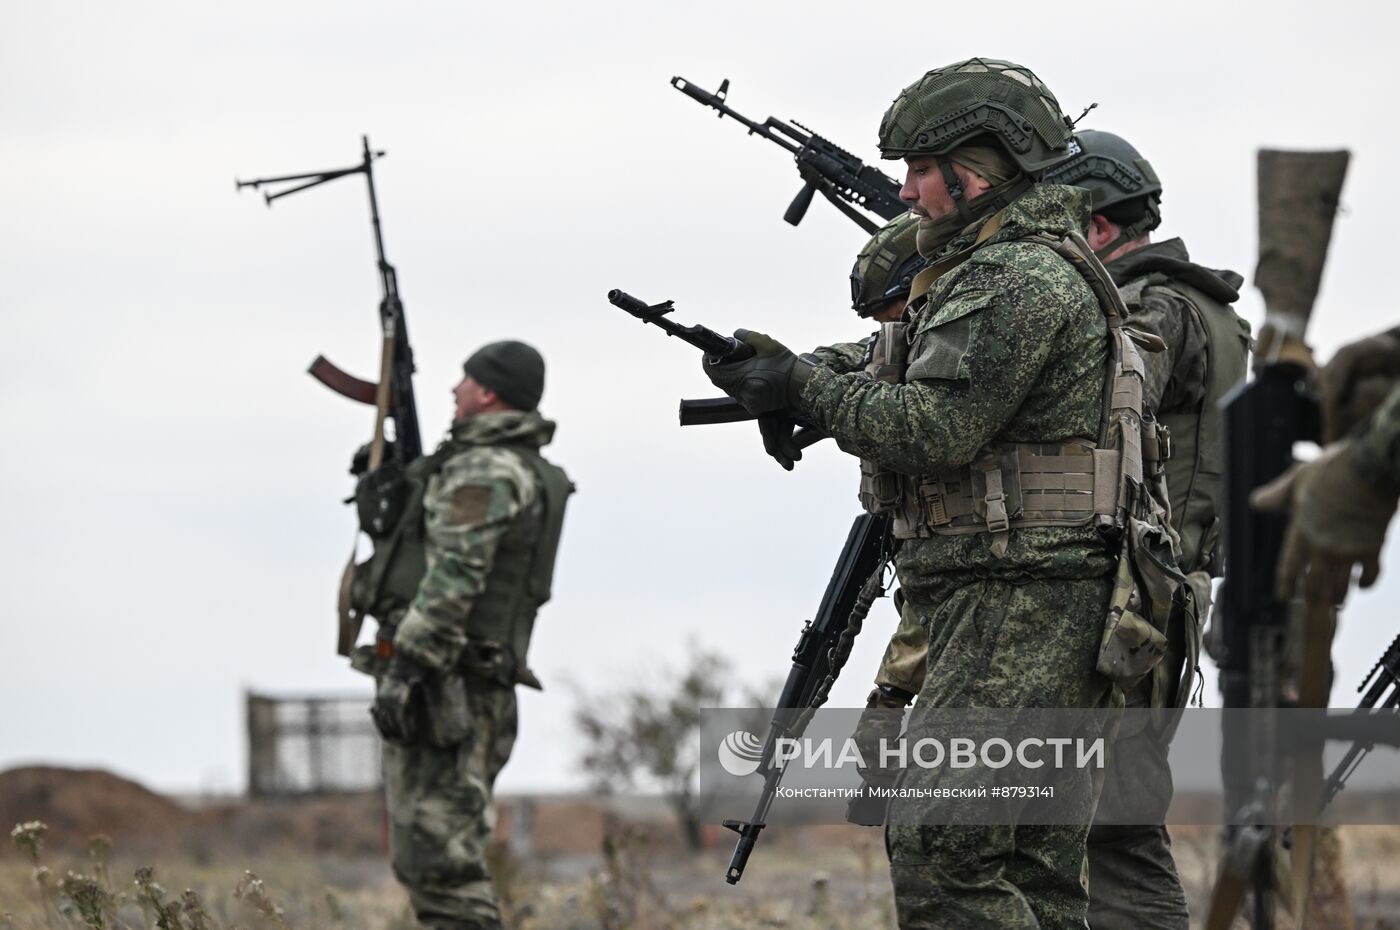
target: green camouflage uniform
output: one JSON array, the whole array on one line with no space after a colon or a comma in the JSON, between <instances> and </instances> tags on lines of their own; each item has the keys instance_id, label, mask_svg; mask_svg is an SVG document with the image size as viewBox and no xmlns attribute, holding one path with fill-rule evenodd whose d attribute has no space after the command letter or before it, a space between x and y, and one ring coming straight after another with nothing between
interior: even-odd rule
<instances>
[{"instance_id":1,"label":"green camouflage uniform","mask_svg":"<svg viewBox=\"0 0 1400 930\"><path fill-rule=\"evenodd\" d=\"M470 668L481 629L494 627L496 618L476 608L501 603L487 591L507 566L497 556L504 554L517 561L530 558L529 539L544 518L544 504L537 474L510 445L536 450L551 440L555 425L535 412L483 413L454 424L447 443L460 447L429 480L424 500L427 570L412 604L394 626L393 651L438 674ZM384 745L384 775L390 823L393 871L408 891L419 922L435 930L502 927L484 856L495 824L491 786L512 752L517 726L516 698L511 684L467 672L466 708L427 707L427 713L466 713L471 735L455 748L441 748L422 742ZM511 544L523 535L524 546Z\"/></svg>"},{"instance_id":2,"label":"green camouflage uniform","mask_svg":"<svg viewBox=\"0 0 1400 930\"><path fill-rule=\"evenodd\" d=\"M911 343L906 383L892 384L817 367L802 390L799 407L846 451L907 475L924 475L970 464L987 443L1098 441L1108 341L1104 312L1080 273L1048 247L1018 240L1043 232L1057 237L1086 227L1090 196L1080 189L1039 185L1002 211L1000 227L960 266L938 278L910 316ZM907 620L930 638L927 673L915 687L920 707L1101 707L1112 702L1110 683L1095 671L1116 559L1091 527L1025 527L1011 532L1006 554L996 558L985 534L906 539L896 560ZM1087 907L1084 877L1085 826L929 826L892 822L886 833L901 928L1083 928ZM1087 773L1078 787L1088 819L1097 789ZM965 236L949 246L949 253L972 242Z\"/></svg>"},{"instance_id":3,"label":"green camouflage uniform","mask_svg":"<svg viewBox=\"0 0 1400 930\"><path fill-rule=\"evenodd\" d=\"M844 374L863 370L865 363L865 354L872 338L867 337L861 341L848 343L841 343L816 348L809 354L818 360L821 365L837 373Z\"/></svg>"},{"instance_id":4,"label":"green camouflage uniform","mask_svg":"<svg viewBox=\"0 0 1400 930\"><path fill-rule=\"evenodd\" d=\"M1243 375L1248 356L1248 325L1227 306L1238 298L1239 277L1231 272L1216 272L1190 262L1185 245L1177 238L1128 252L1106 266L1118 286L1130 296L1128 326L1159 336L1167 347L1162 352L1144 352L1144 406L1171 422L1181 453L1168 463L1168 491L1173 506L1172 523L1183 539L1181 566L1186 573L1203 572L1205 585L1220 573L1217 533L1200 529L1219 524L1215 514L1222 491L1223 449L1216 429L1197 461L1195 440L1204 406L1215 392L1207 375L1208 361L1228 373L1226 384ZM1090 925L1095 930L1185 930L1190 921L1165 826L1098 825L1089 833ZM925 674L927 639L915 617L906 614L889 642L876 682L918 693ZM1162 779L1151 784L1122 785L1110 780L1104 785L1102 802L1108 804L1118 795L1150 796L1164 815L1172 797L1172 785L1166 761L1166 744L1148 734L1123 734L1114 751L1151 754L1160 757ZM1186 637L1199 644L1199 630L1169 630L1170 652L1162 664L1170 686L1161 698L1169 707L1185 700L1190 681L1179 679L1184 664L1195 659ZM1149 696L1135 691L1127 703L1143 705ZM1214 323L1220 335L1213 339L1209 329ZM1145 765L1134 772L1153 770Z\"/></svg>"},{"instance_id":5,"label":"green camouflage uniform","mask_svg":"<svg viewBox=\"0 0 1400 930\"><path fill-rule=\"evenodd\" d=\"M1209 607L1210 580L1223 572L1218 530L1224 501L1223 463L1224 450L1217 405L1222 392L1245 376L1249 347L1249 326L1230 309L1242 280L1232 272L1216 272L1191 262L1183 242L1173 239L1135 249L1107 265L1131 310L1127 325L1160 336L1166 350L1144 353L1144 402L1171 430L1174 447L1166 469L1173 524L1181 540L1180 565L1191 581L1198 609L1168 629L1169 648L1159 671L1127 696L1128 707L1153 704L1150 684L1156 676L1162 689L1154 703L1166 707L1182 706L1188 700L1200 647L1201 627ZM1188 930L1189 915L1166 828L1160 820L1153 825L1095 825L1088 838L1092 930ZM1131 772L1154 775L1132 783L1107 779L1100 804L1111 807L1120 798L1148 799L1163 819L1173 794L1166 741L1153 732L1121 733L1113 752L1157 760L1155 766L1134 766Z\"/></svg>"}]
</instances>

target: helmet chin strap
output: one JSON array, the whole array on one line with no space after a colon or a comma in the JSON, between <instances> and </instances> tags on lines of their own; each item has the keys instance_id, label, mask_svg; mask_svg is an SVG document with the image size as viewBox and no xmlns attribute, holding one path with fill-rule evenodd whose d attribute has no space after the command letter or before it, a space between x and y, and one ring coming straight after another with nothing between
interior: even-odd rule
<instances>
[{"instance_id":1,"label":"helmet chin strap","mask_svg":"<svg viewBox=\"0 0 1400 930\"><path fill-rule=\"evenodd\" d=\"M961 225L965 226L974 222L975 218L968 206L965 189L961 181L954 172L951 160L944 157L937 157L936 162L942 174L947 191L955 207Z\"/></svg>"},{"instance_id":2,"label":"helmet chin strap","mask_svg":"<svg viewBox=\"0 0 1400 930\"><path fill-rule=\"evenodd\" d=\"M1095 256L1106 263L1110 254L1123 245L1136 239L1155 228L1160 222L1160 212L1150 207L1146 214L1139 220L1120 229L1120 234L1114 239L1100 248L1093 251Z\"/></svg>"},{"instance_id":3,"label":"helmet chin strap","mask_svg":"<svg viewBox=\"0 0 1400 930\"><path fill-rule=\"evenodd\" d=\"M945 186L954 205L959 225L964 227L1004 208L1028 190L1034 183L1030 177L1022 173L998 185L991 187L976 197L969 199L964 185L953 169L953 162L945 157L938 157L936 161L944 180Z\"/></svg>"}]
</instances>

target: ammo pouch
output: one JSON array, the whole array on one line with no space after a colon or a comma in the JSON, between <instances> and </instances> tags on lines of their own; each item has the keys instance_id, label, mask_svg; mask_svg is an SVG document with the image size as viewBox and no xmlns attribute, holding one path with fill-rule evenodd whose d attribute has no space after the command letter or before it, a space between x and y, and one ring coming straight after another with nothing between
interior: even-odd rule
<instances>
[{"instance_id":1,"label":"ammo pouch","mask_svg":"<svg viewBox=\"0 0 1400 930\"><path fill-rule=\"evenodd\" d=\"M1004 557L1011 528L1046 526L1080 526L1092 523L1097 515L1113 513L1116 508L1120 456L1117 450L1097 448L1094 442L1081 440L1050 444L1003 444L987 447L971 465L907 481L893 526L896 539L949 535L991 534L993 553Z\"/></svg>"},{"instance_id":2,"label":"ammo pouch","mask_svg":"<svg viewBox=\"0 0 1400 930\"><path fill-rule=\"evenodd\" d=\"M874 380L898 384L904 380L909 346L905 322L882 323L867 348L865 373ZM872 461L863 459L860 462L860 476L859 499L862 509L871 514L889 513L895 510L899 504L900 484L897 474Z\"/></svg>"},{"instance_id":3,"label":"ammo pouch","mask_svg":"<svg viewBox=\"0 0 1400 930\"><path fill-rule=\"evenodd\" d=\"M1184 609L1184 578L1176 565L1171 538L1164 528L1131 516L1123 537L1096 668L1126 692L1130 690L1157 666L1167 651L1167 631L1175 613ZM1160 699L1154 686L1153 704Z\"/></svg>"}]
</instances>

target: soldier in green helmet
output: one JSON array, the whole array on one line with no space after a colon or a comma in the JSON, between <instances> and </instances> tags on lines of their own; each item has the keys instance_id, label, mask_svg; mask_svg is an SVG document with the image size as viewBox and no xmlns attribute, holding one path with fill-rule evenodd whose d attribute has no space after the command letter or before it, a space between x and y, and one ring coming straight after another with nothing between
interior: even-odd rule
<instances>
[{"instance_id":1,"label":"soldier in green helmet","mask_svg":"<svg viewBox=\"0 0 1400 930\"><path fill-rule=\"evenodd\" d=\"M1381 548L1400 499L1400 327L1343 346L1322 371L1320 379L1329 444L1316 459L1295 466L1278 479L1255 492L1254 502L1259 509L1292 511L1276 577L1280 600L1292 598L1297 580L1304 577L1310 589L1331 603L1342 604L1357 569L1361 588L1370 588L1379 577Z\"/></svg>"},{"instance_id":2,"label":"soldier in green helmet","mask_svg":"<svg viewBox=\"0 0 1400 930\"><path fill-rule=\"evenodd\" d=\"M880 325L895 324L902 319L914 278L928 263L915 247L919 218L906 212L890 222L875 233L858 254L850 275L852 307L860 318L871 320ZM766 450L784 469L791 470L803 453L791 440L797 425L788 410L760 414L758 421ZM874 336L858 341L814 348L812 355L833 371L852 372L867 369L874 360L868 357Z\"/></svg>"},{"instance_id":3,"label":"soldier in green helmet","mask_svg":"<svg viewBox=\"0 0 1400 930\"><path fill-rule=\"evenodd\" d=\"M1156 448L1155 424L1140 421L1141 358L1131 335L1122 330L1122 301L1080 232L1090 224L1091 196L1081 188L1037 183L1038 174L1070 155L1071 127L1049 89L1028 69L1005 61L972 59L929 72L895 99L879 128L882 155L906 160L907 176L901 194L919 220L915 236L919 252L932 263L914 278L905 323L883 326L873 353L887 360L888 377L838 370L814 354L799 358L771 337L743 332L754 358L705 367L712 381L757 414L792 410L830 434L842 449L872 464L862 502L893 517L904 618L922 629L929 642L926 672L918 686L919 708L1110 708L1162 653L1139 614L1123 531L1131 520L1135 539L1165 544L1164 510L1147 493L1141 461L1120 451L1125 434ZM1086 770L1056 789L1082 813L1083 825L931 825L893 810L886 837L901 928L1083 928L1089 906L1084 885L1085 840L1099 784ZM1151 643L1130 662L1118 634L1130 628ZM912 768L918 788L957 776ZM1163 605L1154 597L1144 609L1156 623Z\"/></svg>"},{"instance_id":4,"label":"soldier in green helmet","mask_svg":"<svg viewBox=\"0 0 1400 930\"><path fill-rule=\"evenodd\" d=\"M1079 186L1092 192L1094 207L1086 239L1114 278L1129 312L1128 325L1162 338L1164 351L1143 354L1146 405L1170 431L1173 449L1164 469L1173 525L1180 542L1180 563L1191 592L1190 610L1173 615L1167 658L1141 685L1126 696L1128 706L1183 707L1189 697L1201 644L1201 626L1209 611L1212 579L1222 574L1219 532L1223 492L1220 399L1244 376L1249 346L1249 326L1231 309L1241 278L1233 272L1212 270L1192 262L1180 238L1153 243L1150 233L1160 225L1162 186L1150 164L1124 139L1106 131L1083 131L1074 138L1072 157L1044 172L1043 181ZM1134 927L1185 930L1189 919L1166 828L1160 824L1137 826L1097 825L1089 832L1090 926L1096 930ZM919 626L903 622L888 645L869 706L882 708L907 706L922 682L927 641ZM1117 751L1157 757L1159 765L1141 767L1163 777L1153 784L1105 783L1102 804L1109 805L1130 794L1141 804L1145 795L1165 815L1172 791L1163 733L1120 733ZM884 717L871 714L872 725Z\"/></svg>"},{"instance_id":5,"label":"soldier in green helmet","mask_svg":"<svg viewBox=\"0 0 1400 930\"><path fill-rule=\"evenodd\" d=\"M384 738L384 772L394 874L407 889L419 923L434 930L499 930L503 925L484 859L495 821L491 787L512 751L517 725L515 685L541 686L525 664L536 611L548 599L566 499L574 488L564 472L539 454L556 428L537 411L544 384L544 363L537 350L521 342L506 341L486 345L466 360L463 377L453 391L457 406L450 434L434 453L415 461L408 470L409 499L393 536L376 546L375 559L391 560L378 570L374 594L360 593L381 621L377 645L357 650L352 662L377 678L372 715Z\"/></svg>"}]
</instances>

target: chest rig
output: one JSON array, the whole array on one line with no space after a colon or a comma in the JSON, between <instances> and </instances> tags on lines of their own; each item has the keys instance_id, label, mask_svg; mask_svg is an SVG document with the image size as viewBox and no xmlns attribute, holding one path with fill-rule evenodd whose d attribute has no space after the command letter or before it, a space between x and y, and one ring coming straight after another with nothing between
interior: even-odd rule
<instances>
[{"instance_id":1,"label":"chest rig","mask_svg":"<svg viewBox=\"0 0 1400 930\"><path fill-rule=\"evenodd\" d=\"M1125 306L1110 277L1081 236L1072 233L1062 238L1039 234L1020 239L1050 248L1072 265L1090 287L1105 316L1109 342L1098 436L1055 443L988 443L971 463L935 474L912 476L891 472L872 462L862 462L861 504L893 516L893 534L900 539L986 534L994 557L1006 557L1012 529L1092 526L1119 555L1096 669L1127 691L1160 665L1167 648L1166 630L1174 612L1180 610L1183 577L1177 565L1178 540L1171 529L1165 475L1170 449L1169 435L1143 407L1144 367L1138 345L1160 351L1161 339L1124 328ZM906 381L908 346L907 323L884 324L868 355L867 374L891 382ZM916 294L971 254L971 249L926 270L914 286Z\"/></svg>"}]
</instances>

